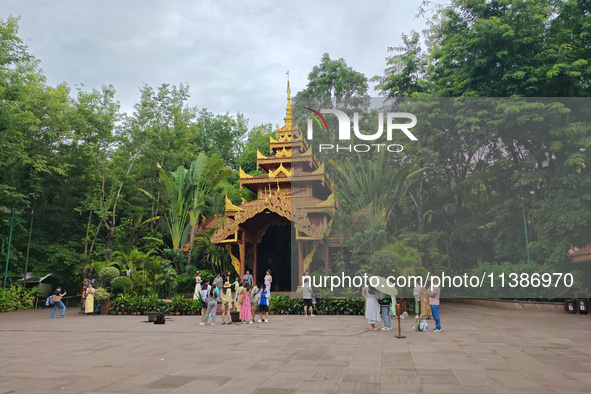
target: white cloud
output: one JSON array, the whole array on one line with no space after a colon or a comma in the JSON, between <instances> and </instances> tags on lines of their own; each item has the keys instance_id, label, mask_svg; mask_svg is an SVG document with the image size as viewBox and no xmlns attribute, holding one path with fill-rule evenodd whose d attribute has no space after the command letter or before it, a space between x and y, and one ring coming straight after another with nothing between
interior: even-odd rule
<instances>
[{"instance_id":1,"label":"white cloud","mask_svg":"<svg viewBox=\"0 0 591 394\"><path fill-rule=\"evenodd\" d=\"M24 2L20 0L2 0L5 15L21 15L20 36L29 44L30 52L42 61L41 65L50 85L66 81L69 85L84 84L88 90L106 84L114 84L123 109L129 113L139 98L139 89L143 83L150 85L190 83L191 92L190 104L216 112L242 112L250 121L250 125L266 122L281 123L284 115L286 70L290 71L291 88L294 93L305 88L308 74L326 51L334 58L344 58L350 66L370 77L384 72L387 47L400 44L401 33L425 28L425 19L414 19L420 0L394 2L385 0L367 2L355 1L242 2L220 1L145 1L137 2L68 0L47 2Z\"/></svg>"}]
</instances>

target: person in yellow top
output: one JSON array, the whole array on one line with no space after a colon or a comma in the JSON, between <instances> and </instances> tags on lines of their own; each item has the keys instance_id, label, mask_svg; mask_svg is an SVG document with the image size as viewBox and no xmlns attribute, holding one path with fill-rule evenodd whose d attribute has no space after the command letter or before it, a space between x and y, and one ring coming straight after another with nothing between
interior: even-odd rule
<instances>
[{"instance_id":1,"label":"person in yellow top","mask_svg":"<svg viewBox=\"0 0 591 394\"><path fill-rule=\"evenodd\" d=\"M420 298L420 306L421 310L420 317L423 319L430 319L431 317L431 309L429 301L428 289L424 286L420 288L419 296ZM427 285L426 282L425 285Z\"/></svg>"},{"instance_id":2,"label":"person in yellow top","mask_svg":"<svg viewBox=\"0 0 591 394\"><path fill-rule=\"evenodd\" d=\"M95 290L92 284L93 283L88 283L88 286L86 291L86 295L85 312L87 316L91 316L94 311L94 296Z\"/></svg>"},{"instance_id":3,"label":"person in yellow top","mask_svg":"<svg viewBox=\"0 0 591 394\"><path fill-rule=\"evenodd\" d=\"M231 320L230 311L232 307L233 302L232 291L232 286L229 281L226 281L223 286L222 291L221 297L222 307L222 324L232 324ZM227 318L227 323L226 321Z\"/></svg>"}]
</instances>

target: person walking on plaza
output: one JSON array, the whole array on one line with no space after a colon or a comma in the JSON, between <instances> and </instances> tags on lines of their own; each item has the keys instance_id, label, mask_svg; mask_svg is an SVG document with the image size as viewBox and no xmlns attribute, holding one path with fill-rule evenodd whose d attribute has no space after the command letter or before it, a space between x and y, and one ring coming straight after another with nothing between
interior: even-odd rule
<instances>
[{"instance_id":1,"label":"person walking on plaza","mask_svg":"<svg viewBox=\"0 0 591 394\"><path fill-rule=\"evenodd\" d=\"M364 287L362 291L362 296L366 299L365 308L365 317L367 321L370 326L370 330L377 331L375 330L379 330L375 327L377 323L381 321L380 313L379 309L380 309L377 297L377 290L370 286L368 287Z\"/></svg>"},{"instance_id":2,"label":"person walking on plaza","mask_svg":"<svg viewBox=\"0 0 591 394\"><path fill-rule=\"evenodd\" d=\"M304 307L304 311L305 317L308 317L308 308L311 315L309 316L314 317L313 311L313 307L312 298L314 294L311 287L310 288L309 278L305 278L303 286L301 287Z\"/></svg>"},{"instance_id":3,"label":"person walking on plaza","mask_svg":"<svg viewBox=\"0 0 591 394\"><path fill-rule=\"evenodd\" d=\"M247 323L252 324L253 317L251 313L250 290L250 285L245 284L240 293L238 300L241 305L239 315L240 320L245 324Z\"/></svg>"},{"instance_id":4,"label":"person walking on plaza","mask_svg":"<svg viewBox=\"0 0 591 394\"><path fill-rule=\"evenodd\" d=\"M204 325L204 321L208 306L208 293L211 289L211 287L209 284L209 279L207 279L203 282L203 286L201 291L200 294L201 299L200 300L202 317L201 320L201 325Z\"/></svg>"},{"instance_id":5,"label":"person walking on plaza","mask_svg":"<svg viewBox=\"0 0 591 394\"><path fill-rule=\"evenodd\" d=\"M382 294L382 298L380 299L381 315L384 320L384 327L381 328L382 331L387 331L392 330L391 323L391 312L392 300L391 296L386 294Z\"/></svg>"},{"instance_id":6,"label":"person walking on plaza","mask_svg":"<svg viewBox=\"0 0 591 394\"><path fill-rule=\"evenodd\" d=\"M54 305L54 307L50 316L53 319L57 310L58 306L62 309L60 317L65 319L65 315L66 307L62 300L62 298L68 293L66 292L61 293L63 292L61 286L58 286L55 291L52 298Z\"/></svg>"},{"instance_id":7,"label":"person walking on plaza","mask_svg":"<svg viewBox=\"0 0 591 394\"><path fill-rule=\"evenodd\" d=\"M222 324L232 324L231 321L230 311L232 307L233 302L232 297L232 293L231 288L232 286L228 280L223 286L221 298L222 306Z\"/></svg>"},{"instance_id":8,"label":"person walking on plaza","mask_svg":"<svg viewBox=\"0 0 591 394\"><path fill-rule=\"evenodd\" d=\"M263 322L267 323L268 321L268 314L269 308L268 310L269 303L268 301L270 296L265 284L262 285L262 290L260 293L259 306L258 304L259 312L259 318L258 322L260 323Z\"/></svg>"},{"instance_id":9,"label":"person walking on plaza","mask_svg":"<svg viewBox=\"0 0 591 394\"><path fill-rule=\"evenodd\" d=\"M86 295L85 312L87 316L91 316L94 311L94 296L95 290L92 284L93 283L89 283L86 291Z\"/></svg>"},{"instance_id":10,"label":"person walking on plaza","mask_svg":"<svg viewBox=\"0 0 591 394\"><path fill-rule=\"evenodd\" d=\"M200 325L204 325L208 324L210 316L211 315L212 322L211 325L215 325L215 322L217 310L217 306L218 294L216 290L216 286L217 285L213 284L210 290L207 294L208 305L205 318L203 323L200 323Z\"/></svg>"},{"instance_id":11,"label":"person walking on plaza","mask_svg":"<svg viewBox=\"0 0 591 394\"><path fill-rule=\"evenodd\" d=\"M250 293L250 299L252 308L251 311L252 317L252 321L254 324L256 314L259 313L259 309L258 304L259 302L262 285L260 283L255 286L252 289Z\"/></svg>"},{"instance_id":12,"label":"person walking on plaza","mask_svg":"<svg viewBox=\"0 0 591 394\"><path fill-rule=\"evenodd\" d=\"M440 299L440 288L434 285L432 280L431 286L429 288L427 293L429 297L429 302L433 318L435 321L436 326L433 332L439 332L443 330L440 323L440 315L439 311Z\"/></svg>"}]
</instances>

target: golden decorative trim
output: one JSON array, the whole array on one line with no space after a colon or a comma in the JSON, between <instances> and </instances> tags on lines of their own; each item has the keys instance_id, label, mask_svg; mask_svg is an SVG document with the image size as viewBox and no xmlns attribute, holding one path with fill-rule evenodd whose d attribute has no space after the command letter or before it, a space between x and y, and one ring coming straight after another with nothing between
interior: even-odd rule
<instances>
[{"instance_id":1,"label":"golden decorative trim","mask_svg":"<svg viewBox=\"0 0 591 394\"><path fill-rule=\"evenodd\" d=\"M233 236L233 238L228 238L218 241L218 243L233 243L238 241L238 232L236 231Z\"/></svg>"},{"instance_id":2,"label":"golden decorative trim","mask_svg":"<svg viewBox=\"0 0 591 394\"><path fill-rule=\"evenodd\" d=\"M284 146L283 149L279 152L276 153L276 156L280 158L290 158L291 156L291 149L286 149Z\"/></svg>"},{"instance_id":3,"label":"golden decorative trim","mask_svg":"<svg viewBox=\"0 0 591 394\"><path fill-rule=\"evenodd\" d=\"M239 175L240 179L248 178L252 178L254 176L248 175L250 174L245 173L241 167L239 167Z\"/></svg>"},{"instance_id":4,"label":"golden decorative trim","mask_svg":"<svg viewBox=\"0 0 591 394\"><path fill-rule=\"evenodd\" d=\"M303 262L303 268L304 272L308 269L313 259L313 257L319 245L319 243L318 241L314 241L312 250L305 258Z\"/></svg>"},{"instance_id":5,"label":"golden decorative trim","mask_svg":"<svg viewBox=\"0 0 591 394\"><path fill-rule=\"evenodd\" d=\"M280 166L275 170L270 170L268 174L269 178L273 178L277 176L281 173L282 173L286 176L289 177L293 176L293 170L288 171L283 165L284 164L280 164Z\"/></svg>"},{"instance_id":6,"label":"golden decorative trim","mask_svg":"<svg viewBox=\"0 0 591 394\"><path fill-rule=\"evenodd\" d=\"M232 252L232 246L230 245L226 245L226 249L231 259L232 264L235 270L239 273L240 271L240 260L233 255Z\"/></svg>"},{"instance_id":7,"label":"golden decorative trim","mask_svg":"<svg viewBox=\"0 0 591 394\"><path fill-rule=\"evenodd\" d=\"M291 133L286 133L288 134L284 134L280 136L279 135L278 142L290 142L292 141L292 137Z\"/></svg>"},{"instance_id":8,"label":"golden decorative trim","mask_svg":"<svg viewBox=\"0 0 591 394\"><path fill-rule=\"evenodd\" d=\"M300 155L300 157L311 157L313 156L312 149L313 148L309 148L308 150Z\"/></svg>"},{"instance_id":9,"label":"golden decorative trim","mask_svg":"<svg viewBox=\"0 0 591 394\"><path fill-rule=\"evenodd\" d=\"M322 162L318 168L311 173L315 175L319 174L323 174L325 173L325 169L324 162Z\"/></svg>"},{"instance_id":10,"label":"golden decorative trim","mask_svg":"<svg viewBox=\"0 0 591 394\"><path fill-rule=\"evenodd\" d=\"M319 240L323 239L326 230L324 226L311 223L304 209L292 207L290 198L282 194L278 194L271 190L270 193L265 199L261 199L256 203L252 204L235 214L234 220L226 220L223 224L221 228L212 235L211 240L214 244L218 244L229 241L225 240L234 233L237 241L237 233L240 225L249 219L266 210L273 212L285 218L293 223L297 231L302 232L306 234L315 240Z\"/></svg>"},{"instance_id":11,"label":"golden decorative trim","mask_svg":"<svg viewBox=\"0 0 591 394\"><path fill-rule=\"evenodd\" d=\"M257 159L265 159L268 157L264 156L257 148Z\"/></svg>"},{"instance_id":12,"label":"golden decorative trim","mask_svg":"<svg viewBox=\"0 0 591 394\"><path fill-rule=\"evenodd\" d=\"M233 204L226 194L225 201L225 210L226 212L231 211L239 211L243 209Z\"/></svg>"},{"instance_id":13,"label":"golden decorative trim","mask_svg":"<svg viewBox=\"0 0 591 394\"><path fill-rule=\"evenodd\" d=\"M270 143L276 143L279 141L275 140L271 135L270 137Z\"/></svg>"},{"instance_id":14,"label":"golden decorative trim","mask_svg":"<svg viewBox=\"0 0 591 394\"><path fill-rule=\"evenodd\" d=\"M334 207L336 202L334 194L334 191L326 200L322 202L317 204L316 207Z\"/></svg>"}]
</instances>

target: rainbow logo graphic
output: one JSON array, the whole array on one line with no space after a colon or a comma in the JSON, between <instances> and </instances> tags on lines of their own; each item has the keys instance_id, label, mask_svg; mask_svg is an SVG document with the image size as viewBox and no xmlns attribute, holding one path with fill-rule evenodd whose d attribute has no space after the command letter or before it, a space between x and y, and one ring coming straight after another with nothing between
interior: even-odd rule
<instances>
[{"instance_id":1,"label":"rainbow logo graphic","mask_svg":"<svg viewBox=\"0 0 591 394\"><path fill-rule=\"evenodd\" d=\"M316 121L320 128L321 129L322 129L322 125L320 122L321 119L328 133L329 130L325 118L317 111L313 109L308 107L303 107L311 112L314 113L309 115Z\"/></svg>"}]
</instances>

